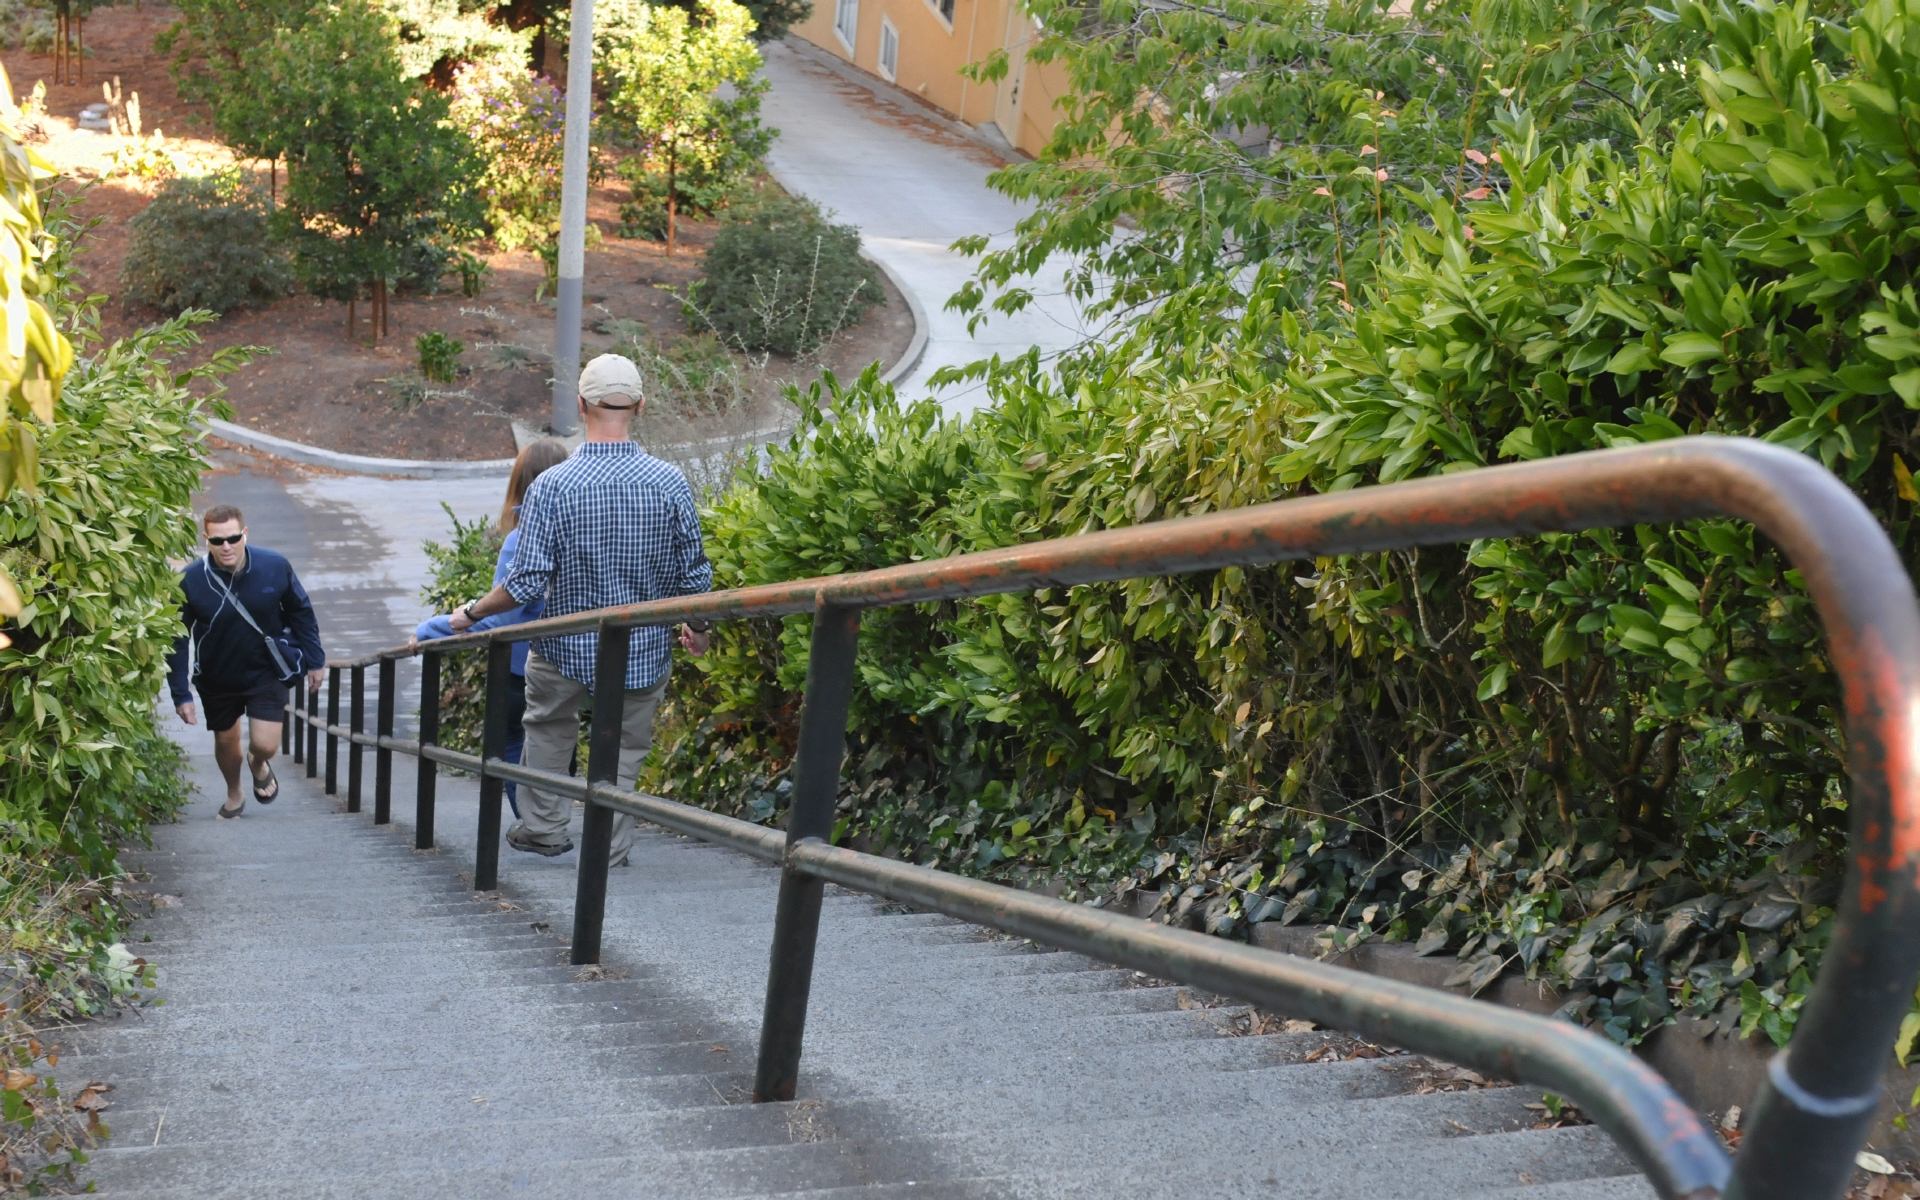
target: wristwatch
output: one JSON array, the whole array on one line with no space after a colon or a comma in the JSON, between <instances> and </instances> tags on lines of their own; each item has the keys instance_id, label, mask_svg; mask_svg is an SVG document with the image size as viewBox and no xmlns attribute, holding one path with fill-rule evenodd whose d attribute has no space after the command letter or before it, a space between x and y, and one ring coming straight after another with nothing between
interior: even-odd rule
<instances>
[{"instance_id":1,"label":"wristwatch","mask_svg":"<svg viewBox=\"0 0 1920 1200\"><path fill-rule=\"evenodd\" d=\"M711 629L711 622L704 620L690 620L684 623L690 631L696 634L706 634Z\"/></svg>"},{"instance_id":2,"label":"wristwatch","mask_svg":"<svg viewBox=\"0 0 1920 1200\"><path fill-rule=\"evenodd\" d=\"M477 623L477 619L472 612L473 601L464 605L460 611L470 623Z\"/></svg>"}]
</instances>

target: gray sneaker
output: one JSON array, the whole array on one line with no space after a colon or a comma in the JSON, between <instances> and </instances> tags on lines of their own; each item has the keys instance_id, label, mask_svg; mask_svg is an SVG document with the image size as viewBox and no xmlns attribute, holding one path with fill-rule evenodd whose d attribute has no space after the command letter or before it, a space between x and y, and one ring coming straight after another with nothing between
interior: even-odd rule
<instances>
[{"instance_id":1,"label":"gray sneaker","mask_svg":"<svg viewBox=\"0 0 1920 1200\"><path fill-rule=\"evenodd\" d=\"M559 845L535 842L526 830L523 823L517 822L506 831L505 840L508 846L516 850L551 857L562 855L575 849L570 839Z\"/></svg>"}]
</instances>

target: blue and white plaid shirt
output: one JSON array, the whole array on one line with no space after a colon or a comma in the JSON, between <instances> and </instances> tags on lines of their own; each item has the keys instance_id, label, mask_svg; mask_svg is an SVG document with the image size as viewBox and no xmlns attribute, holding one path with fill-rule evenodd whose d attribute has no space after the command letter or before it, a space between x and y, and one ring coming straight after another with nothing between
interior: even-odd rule
<instances>
[{"instance_id":1,"label":"blue and white plaid shirt","mask_svg":"<svg viewBox=\"0 0 1920 1200\"><path fill-rule=\"evenodd\" d=\"M585 442L566 461L540 474L524 498L516 556L504 587L523 604L546 595L545 618L708 591L713 571L705 556L692 490L678 468L644 453L634 442ZM672 635L668 626L634 629L626 680L628 690L652 687L670 668ZM534 641L534 650L569 679L591 686L595 676L596 634L586 633Z\"/></svg>"}]
</instances>

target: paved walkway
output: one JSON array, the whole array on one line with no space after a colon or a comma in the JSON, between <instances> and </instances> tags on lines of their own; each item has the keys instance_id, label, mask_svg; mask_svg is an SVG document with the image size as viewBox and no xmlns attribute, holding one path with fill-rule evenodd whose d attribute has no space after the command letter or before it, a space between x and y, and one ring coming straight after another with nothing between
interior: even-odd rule
<instances>
[{"instance_id":1,"label":"paved walkway","mask_svg":"<svg viewBox=\"0 0 1920 1200\"><path fill-rule=\"evenodd\" d=\"M914 915L832 888L823 919L800 1099L787 1105L745 1105L779 876L770 867L725 850L647 829L609 887L603 979L585 979L564 964L576 859L503 854L500 892L476 897L466 889L478 809L474 781L442 776L436 852L411 851L412 762L396 761L393 827L377 828L282 762L283 799L233 822L214 818L221 792L204 732L174 726L203 794L130 863L180 903L139 924L134 941L159 964L164 1005L69 1037L61 1083L114 1082L113 1140L92 1169L102 1195L150 1198L422 1196L933 1198L1184 1197L1643 1200L1652 1194L1595 1128L1533 1131L1522 1088L1422 1094L1419 1059L1304 1061L1328 1041L1319 1031L1234 1037L1236 1009L1198 1008L1181 990L935 916ZM490 509L494 495L476 485L288 477L232 471L208 477L208 498L242 503L256 537L291 554L309 584L336 652L393 643L419 612L410 598L426 575L419 537L441 535L440 498L467 517Z\"/></svg>"},{"instance_id":2,"label":"paved walkway","mask_svg":"<svg viewBox=\"0 0 1920 1200\"><path fill-rule=\"evenodd\" d=\"M903 398L923 396L932 371L998 354L1010 358L1037 344L1049 355L1081 341L1084 327L1056 276L1034 279L1035 303L1019 316L991 316L978 337L968 334L966 318L943 307L973 274L973 262L948 248L959 237L987 233L1002 247L1026 209L987 187L985 177L1001 163L991 152L928 121L906 100L884 99L781 42L765 46L766 76L773 86L764 107L770 123L781 131L768 157L769 170L784 187L814 199L860 229L868 252L885 262L921 302L929 324L929 343L917 369L900 385ZM969 383L939 392L944 408L959 415L987 401L984 390Z\"/></svg>"}]
</instances>

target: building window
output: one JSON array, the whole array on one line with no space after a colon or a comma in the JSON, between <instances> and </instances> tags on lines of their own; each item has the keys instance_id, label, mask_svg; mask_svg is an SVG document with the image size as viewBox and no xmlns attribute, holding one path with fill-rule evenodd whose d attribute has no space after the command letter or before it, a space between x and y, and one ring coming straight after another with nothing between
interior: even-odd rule
<instances>
[{"instance_id":1,"label":"building window","mask_svg":"<svg viewBox=\"0 0 1920 1200\"><path fill-rule=\"evenodd\" d=\"M888 82L895 82L897 76L899 40L897 32L889 18L883 17L881 25L878 65L881 74Z\"/></svg>"},{"instance_id":2,"label":"building window","mask_svg":"<svg viewBox=\"0 0 1920 1200\"><path fill-rule=\"evenodd\" d=\"M956 0L927 0L929 6L935 9L943 21L951 31L954 19Z\"/></svg>"},{"instance_id":3,"label":"building window","mask_svg":"<svg viewBox=\"0 0 1920 1200\"><path fill-rule=\"evenodd\" d=\"M850 55L854 53L857 34L859 0L837 0L833 29L836 35Z\"/></svg>"}]
</instances>

